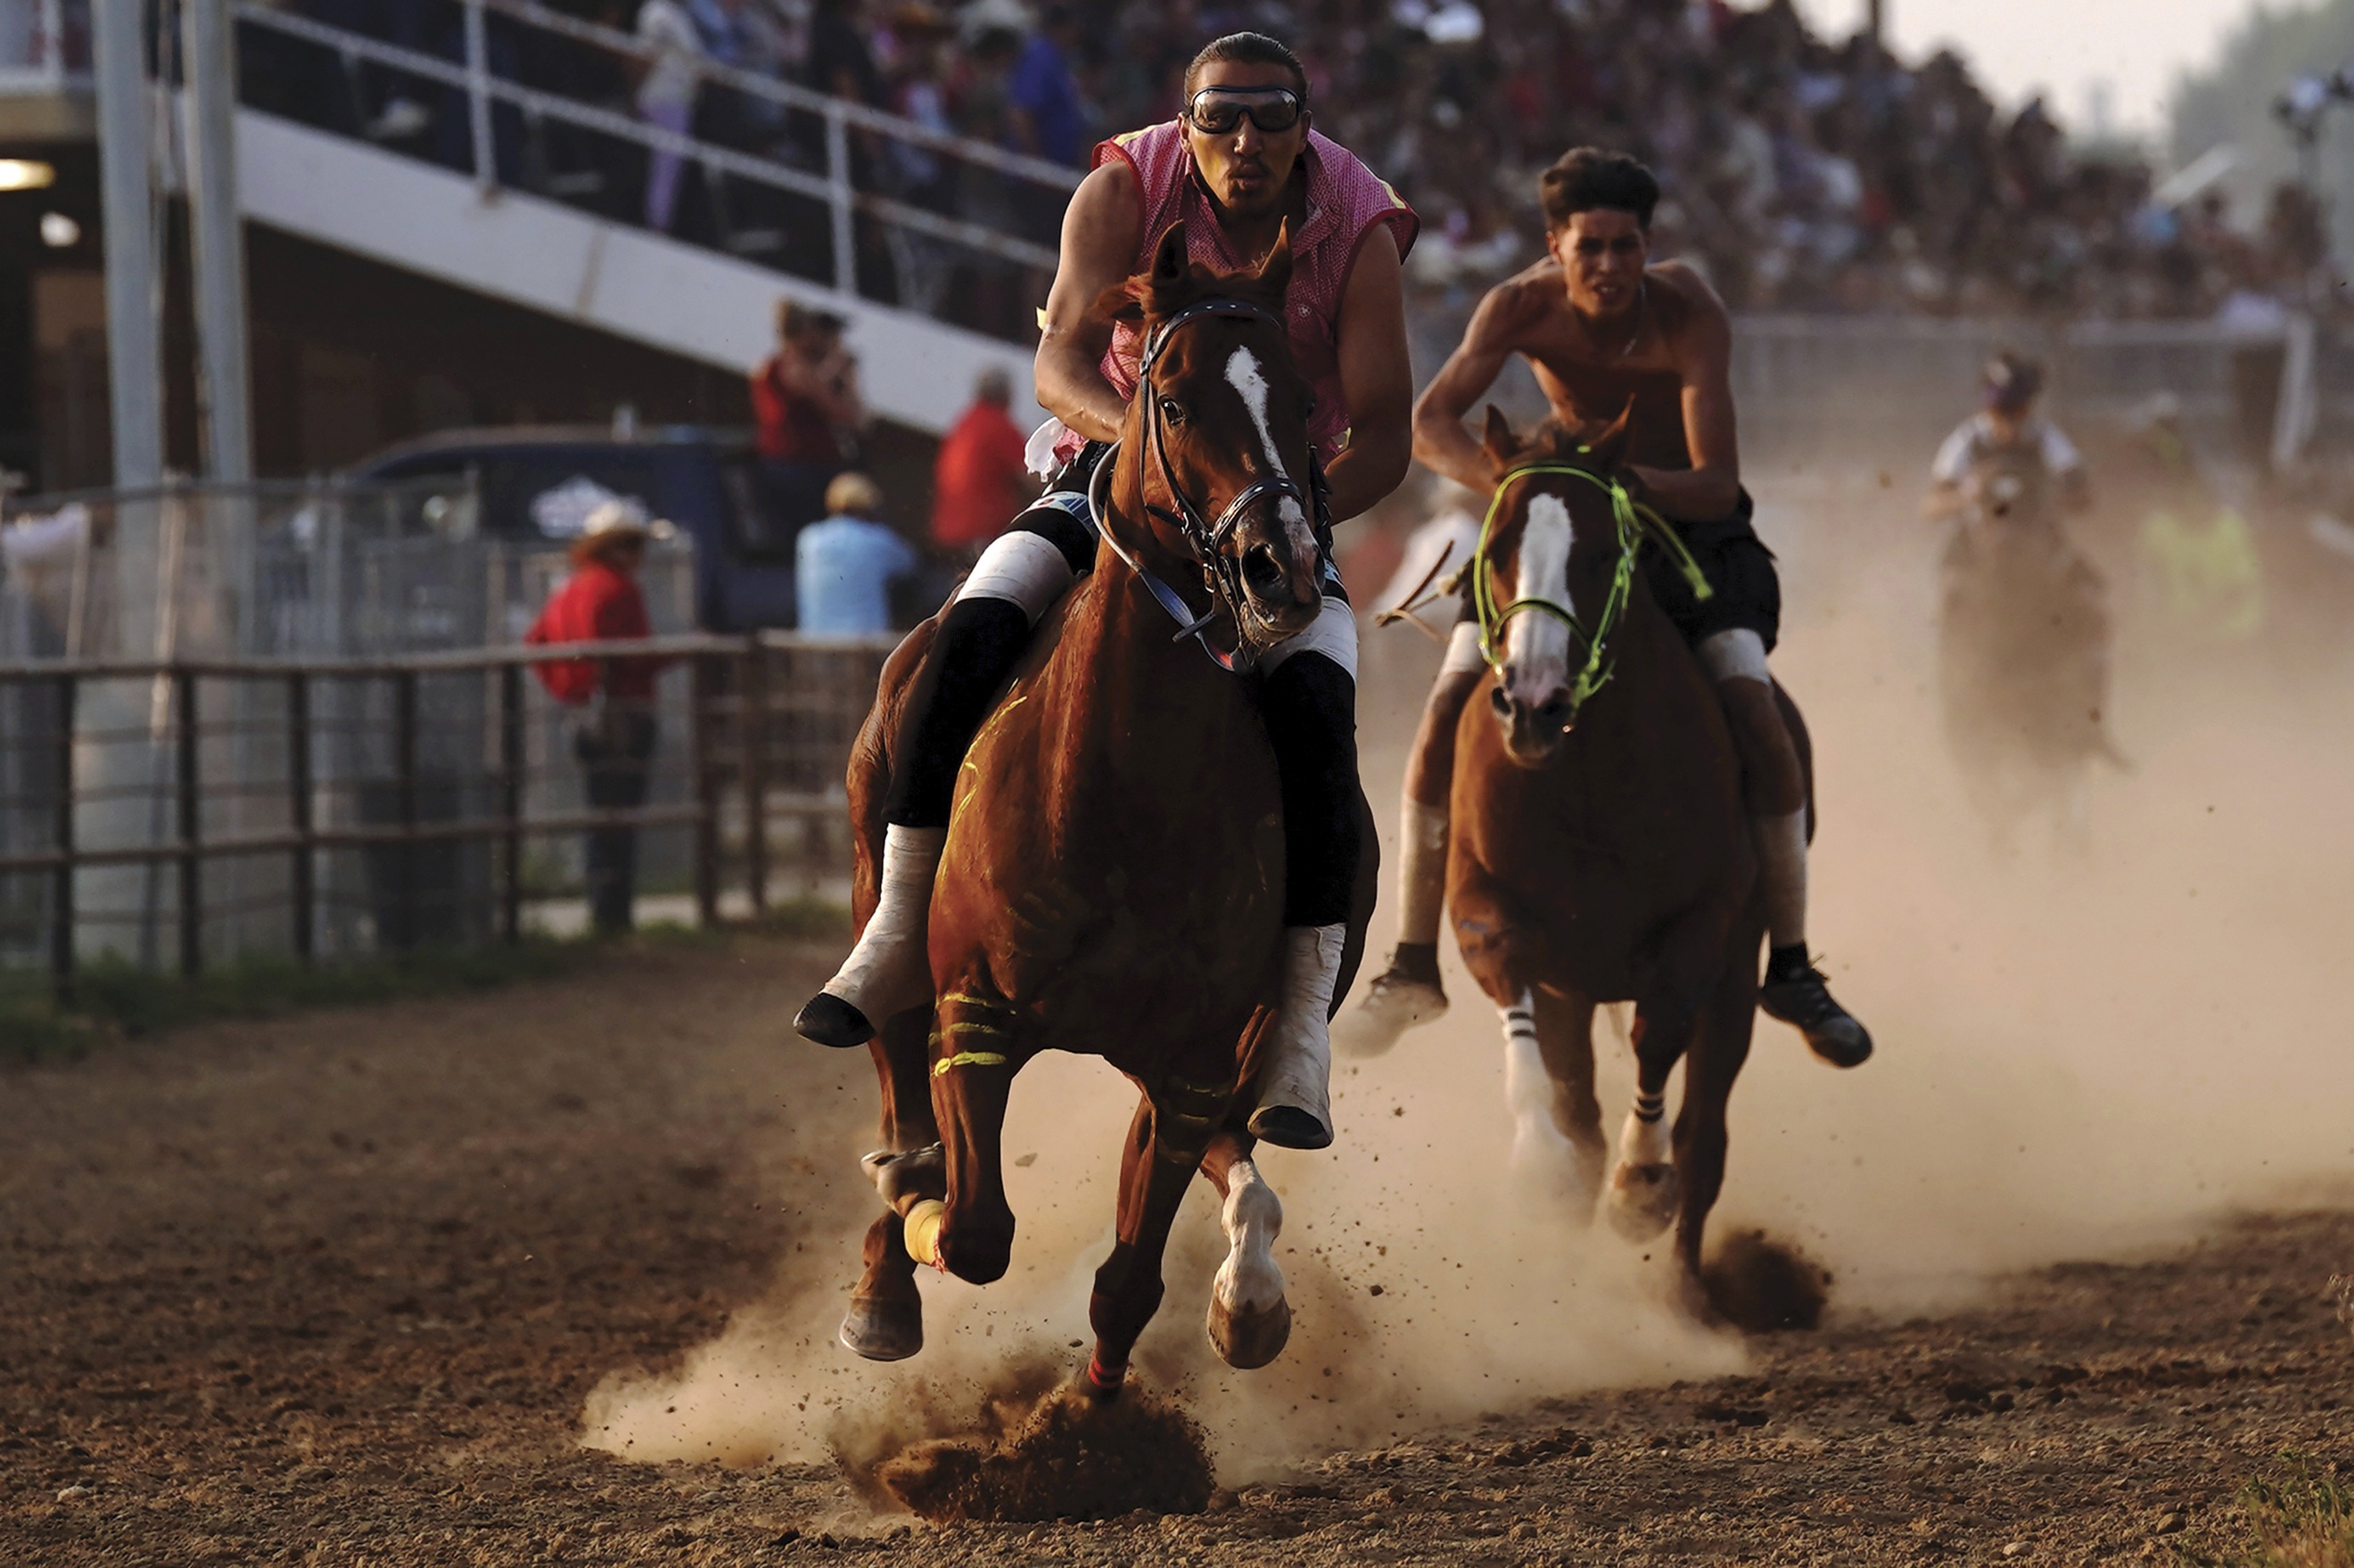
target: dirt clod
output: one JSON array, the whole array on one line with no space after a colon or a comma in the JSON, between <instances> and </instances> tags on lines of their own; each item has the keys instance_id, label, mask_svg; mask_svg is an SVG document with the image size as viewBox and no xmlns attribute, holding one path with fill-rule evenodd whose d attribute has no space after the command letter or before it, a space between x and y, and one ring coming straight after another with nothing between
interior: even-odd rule
<instances>
[{"instance_id":1,"label":"dirt clod","mask_svg":"<svg viewBox=\"0 0 2354 1568\"><path fill-rule=\"evenodd\" d=\"M1817 1330L1829 1299L1831 1276L1792 1244L1774 1239L1758 1229L1730 1234L1702 1269L1702 1286L1712 1310L1743 1332L1758 1334L1792 1330Z\"/></svg>"},{"instance_id":2,"label":"dirt clod","mask_svg":"<svg viewBox=\"0 0 2354 1568\"><path fill-rule=\"evenodd\" d=\"M923 1442L881 1463L875 1478L889 1494L920 1516L935 1521L1025 1521L1114 1518L1140 1510L1145 1514L1199 1513L1210 1505L1214 1489L1212 1464L1201 1431L1182 1413L1140 1390L1129 1389L1114 1404L1097 1404L1076 1388L1062 1386L1042 1396L1011 1429Z\"/></svg>"}]
</instances>

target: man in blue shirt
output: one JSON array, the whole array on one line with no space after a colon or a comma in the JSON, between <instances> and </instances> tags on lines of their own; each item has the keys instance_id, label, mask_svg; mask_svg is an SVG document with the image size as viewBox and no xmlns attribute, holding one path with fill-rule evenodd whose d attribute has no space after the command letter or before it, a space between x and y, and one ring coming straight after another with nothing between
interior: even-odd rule
<instances>
[{"instance_id":1,"label":"man in blue shirt","mask_svg":"<svg viewBox=\"0 0 2354 1568\"><path fill-rule=\"evenodd\" d=\"M827 517L802 529L795 545L799 630L811 634L851 636L891 631L888 589L891 581L915 574L923 564L917 551L893 529L875 520L882 511L883 497L876 484L863 473L846 472L832 479L825 493Z\"/></svg>"},{"instance_id":2,"label":"man in blue shirt","mask_svg":"<svg viewBox=\"0 0 2354 1568\"><path fill-rule=\"evenodd\" d=\"M1026 153L1055 163L1076 166L1082 162L1083 131L1078 90L1071 69L1070 52L1078 39L1076 15L1067 6L1057 5L1047 9L1039 30L1029 41L1014 68L1007 96L1015 112L1015 134Z\"/></svg>"}]
</instances>

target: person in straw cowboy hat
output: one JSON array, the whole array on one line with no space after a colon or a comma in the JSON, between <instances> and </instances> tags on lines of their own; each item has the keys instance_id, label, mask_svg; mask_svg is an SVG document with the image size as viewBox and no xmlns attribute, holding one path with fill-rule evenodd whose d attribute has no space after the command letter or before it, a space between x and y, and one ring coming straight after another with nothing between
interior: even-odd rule
<instances>
[{"instance_id":1,"label":"person in straw cowboy hat","mask_svg":"<svg viewBox=\"0 0 2354 1568\"><path fill-rule=\"evenodd\" d=\"M664 661L649 656L548 662L534 668L549 693L574 713L573 747L585 770L586 797L592 809L632 809L644 805L656 737L655 678ZM652 634L645 599L636 579L649 538L662 530L635 501L616 497L595 505L568 548L575 570L552 595L524 640L534 645L643 639ZM619 825L592 828L586 835L586 877L593 927L600 935L626 932L633 927L636 828Z\"/></svg>"}]
</instances>

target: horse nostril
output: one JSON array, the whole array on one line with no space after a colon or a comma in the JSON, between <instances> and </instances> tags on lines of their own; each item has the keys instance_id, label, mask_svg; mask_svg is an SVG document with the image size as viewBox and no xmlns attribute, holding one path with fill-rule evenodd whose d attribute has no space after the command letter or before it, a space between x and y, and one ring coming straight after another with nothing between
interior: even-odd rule
<instances>
[{"instance_id":1,"label":"horse nostril","mask_svg":"<svg viewBox=\"0 0 2354 1568\"><path fill-rule=\"evenodd\" d=\"M1490 699L1492 708L1500 716L1510 717L1512 705L1509 693L1500 683L1490 688Z\"/></svg>"},{"instance_id":2,"label":"horse nostril","mask_svg":"<svg viewBox=\"0 0 2354 1568\"><path fill-rule=\"evenodd\" d=\"M1256 595L1269 598L1276 597L1285 587L1285 574L1282 561L1270 546L1260 544L1253 546L1246 553L1243 563L1243 573L1246 583Z\"/></svg>"}]
</instances>

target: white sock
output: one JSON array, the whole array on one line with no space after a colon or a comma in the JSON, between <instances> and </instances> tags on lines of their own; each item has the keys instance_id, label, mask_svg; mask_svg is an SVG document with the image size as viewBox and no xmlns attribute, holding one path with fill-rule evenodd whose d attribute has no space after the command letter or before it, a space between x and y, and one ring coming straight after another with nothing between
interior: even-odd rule
<instances>
[{"instance_id":1,"label":"white sock","mask_svg":"<svg viewBox=\"0 0 2354 1568\"><path fill-rule=\"evenodd\" d=\"M1754 837L1758 850L1771 944L1776 948L1805 943L1808 881L1806 813L1803 809L1785 816L1753 818Z\"/></svg>"},{"instance_id":2,"label":"white sock","mask_svg":"<svg viewBox=\"0 0 2354 1568\"><path fill-rule=\"evenodd\" d=\"M1436 944L1443 912L1449 834L1449 808L1427 805L1408 798L1402 802L1399 884L1402 901L1397 937L1400 943Z\"/></svg>"},{"instance_id":3,"label":"white sock","mask_svg":"<svg viewBox=\"0 0 2354 1568\"><path fill-rule=\"evenodd\" d=\"M857 1008L876 1030L897 1012L922 1003L932 989L927 948L928 906L946 837L946 828L912 828L895 824L887 826L877 907L844 963L823 990Z\"/></svg>"}]
</instances>

